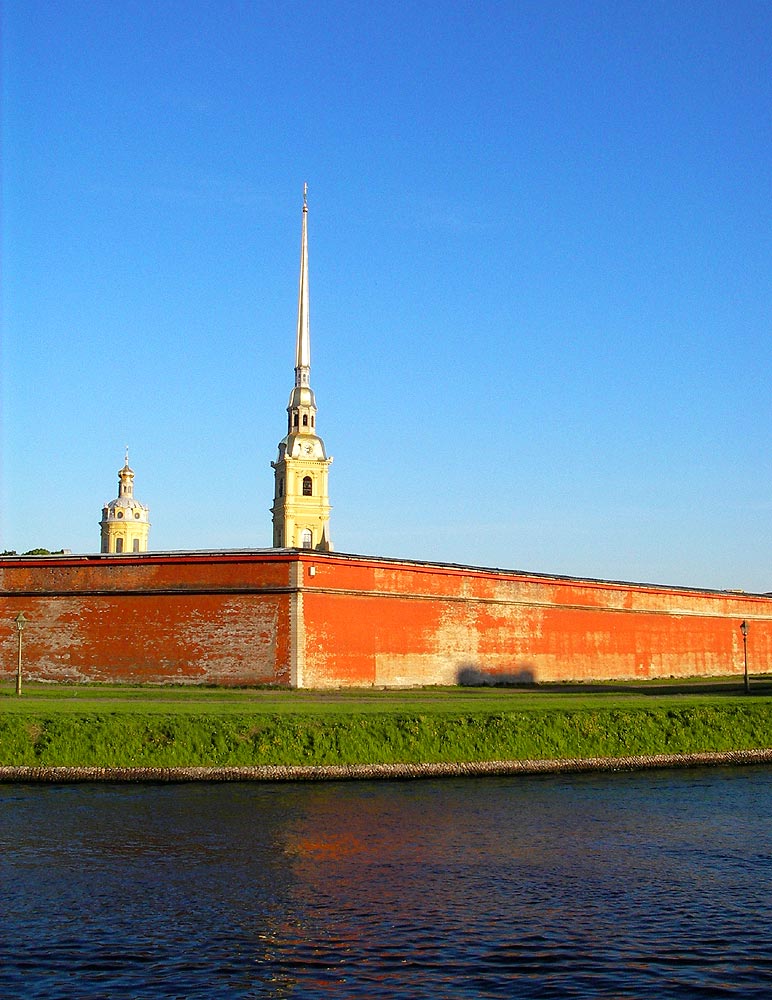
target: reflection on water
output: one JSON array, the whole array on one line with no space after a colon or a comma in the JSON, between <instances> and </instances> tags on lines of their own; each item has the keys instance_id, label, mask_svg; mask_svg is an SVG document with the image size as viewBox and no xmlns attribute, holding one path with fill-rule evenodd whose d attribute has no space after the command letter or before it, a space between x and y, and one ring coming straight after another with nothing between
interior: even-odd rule
<instances>
[{"instance_id":1,"label":"reflection on water","mask_svg":"<svg viewBox=\"0 0 772 1000\"><path fill-rule=\"evenodd\" d=\"M409 782L266 785L148 785L0 786L0 997L55 998L423 997L768 997L772 995L772 832L769 817L772 768Z\"/></svg>"}]
</instances>

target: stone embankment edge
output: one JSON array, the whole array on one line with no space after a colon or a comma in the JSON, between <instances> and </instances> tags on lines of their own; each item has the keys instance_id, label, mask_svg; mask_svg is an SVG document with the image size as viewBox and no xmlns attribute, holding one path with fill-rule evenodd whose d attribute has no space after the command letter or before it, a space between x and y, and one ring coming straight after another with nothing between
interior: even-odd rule
<instances>
[{"instance_id":1,"label":"stone embankment edge","mask_svg":"<svg viewBox=\"0 0 772 1000\"><path fill-rule=\"evenodd\" d=\"M742 765L772 762L772 748L766 749L624 757L494 761L458 763L404 763L308 766L240 766L152 767L0 766L0 782L72 783L77 782L129 782L256 781L269 782L343 780L407 779L496 776L643 770L647 769Z\"/></svg>"}]
</instances>

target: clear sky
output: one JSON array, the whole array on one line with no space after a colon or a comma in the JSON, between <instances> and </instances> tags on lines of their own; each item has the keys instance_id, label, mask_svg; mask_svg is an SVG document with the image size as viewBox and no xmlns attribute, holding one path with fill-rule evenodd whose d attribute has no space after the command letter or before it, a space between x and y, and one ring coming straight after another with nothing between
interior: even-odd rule
<instances>
[{"instance_id":1,"label":"clear sky","mask_svg":"<svg viewBox=\"0 0 772 1000\"><path fill-rule=\"evenodd\" d=\"M766 0L439 2L203 2L199 0L4 0L2 7L2 548L98 551L101 505L117 495L117 475L128 443L137 497L151 508L153 550L269 546L272 469L292 383L303 182L308 181L313 386L331 466L332 538L338 551L647 582L772 591L772 213L772 5Z\"/></svg>"}]
</instances>

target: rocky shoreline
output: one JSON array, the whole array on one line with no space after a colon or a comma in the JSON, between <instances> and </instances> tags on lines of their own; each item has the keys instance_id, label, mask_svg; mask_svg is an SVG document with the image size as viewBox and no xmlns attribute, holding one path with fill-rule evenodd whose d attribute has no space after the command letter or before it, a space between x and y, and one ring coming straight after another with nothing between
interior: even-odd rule
<instances>
[{"instance_id":1,"label":"rocky shoreline","mask_svg":"<svg viewBox=\"0 0 772 1000\"><path fill-rule=\"evenodd\" d=\"M399 780L450 777L471 777L619 771L707 766L730 766L772 763L772 748L764 749L698 753L564 759L491 761L459 763L444 762L310 766L292 766L154 767L0 766L0 782L74 783L79 782L130 782L255 781L270 782L344 780Z\"/></svg>"}]
</instances>

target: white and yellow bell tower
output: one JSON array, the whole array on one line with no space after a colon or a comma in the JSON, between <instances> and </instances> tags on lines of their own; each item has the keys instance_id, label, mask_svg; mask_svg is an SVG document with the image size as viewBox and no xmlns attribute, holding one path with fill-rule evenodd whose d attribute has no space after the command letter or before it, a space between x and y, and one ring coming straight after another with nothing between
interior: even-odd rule
<instances>
[{"instance_id":1,"label":"white and yellow bell tower","mask_svg":"<svg viewBox=\"0 0 772 1000\"><path fill-rule=\"evenodd\" d=\"M134 553L147 551L150 525L149 518L149 508L135 499L133 493L134 472L129 466L128 446L127 446L124 467L119 471L119 484L118 497L105 505L102 510L101 531L101 553Z\"/></svg>"},{"instance_id":2,"label":"white and yellow bell tower","mask_svg":"<svg viewBox=\"0 0 772 1000\"><path fill-rule=\"evenodd\" d=\"M307 215L307 185L304 186L297 331L296 340L295 381L289 400L287 434L279 444L277 461L270 464L275 471L274 501L272 508L273 530L273 547L300 548L328 551L332 549L329 533L330 505L328 491L328 471L333 459L327 457L323 441L316 433L316 407L314 393L310 386L310 344Z\"/></svg>"}]
</instances>

